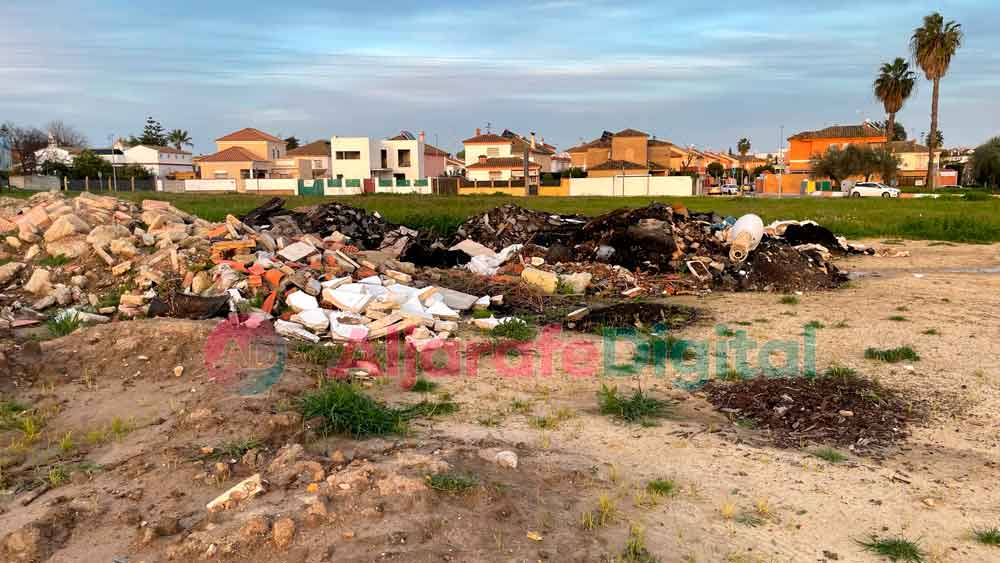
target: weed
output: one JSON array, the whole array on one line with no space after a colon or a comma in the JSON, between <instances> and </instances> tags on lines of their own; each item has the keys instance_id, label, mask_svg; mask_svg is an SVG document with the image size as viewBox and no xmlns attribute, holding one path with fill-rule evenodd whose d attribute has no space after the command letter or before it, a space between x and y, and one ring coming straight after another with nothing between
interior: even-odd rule
<instances>
[{"instance_id":1,"label":"weed","mask_svg":"<svg viewBox=\"0 0 1000 563\"><path fill-rule=\"evenodd\" d=\"M919 547L917 543L901 537L880 538L873 534L867 541L859 541L858 543L865 548L866 551L881 556L887 557L892 561L905 561L919 563L924 561L924 551Z\"/></svg>"},{"instance_id":2,"label":"weed","mask_svg":"<svg viewBox=\"0 0 1000 563\"><path fill-rule=\"evenodd\" d=\"M906 317L901 315L892 315L887 318L888 320L898 322L904 322L910 320Z\"/></svg>"},{"instance_id":3,"label":"weed","mask_svg":"<svg viewBox=\"0 0 1000 563\"><path fill-rule=\"evenodd\" d=\"M631 524L629 532L629 536L626 542L626 547L622 554L622 563L659 563L661 560L651 554L645 546L643 529L637 524Z\"/></svg>"},{"instance_id":4,"label":"weed","mask_svg":"<svg viewBox=\"0 0 1000 563\"><path fill-rule=\"evenodd\" d=\"M69 477L68 472L64 466L60 465L55 465L48 472L46 480L52 488L56 488L68 481Z\"/></svg>"},{"instance_id":5,"label":"weed","mask_svg":"<svg viewBox=\"0 0 1000 563\"><path fill-rule=\"evenodd\" d=\"M532 410L532 406L530 402L525 400L519 399L512 399L510 403L510 408L511 412L515 412L521 414L530 414Z\"/></svg>"},{"instance_id":6,"label":"weed","mask_svg":"<svg viewBox=\"0 0 1000 563\"><path fill-rule=\"evenodd\" d=\"M646 489L651 493L660 496L673 496L676 492L676 483L670 479L655 479L647 483Z\"/></svg>"},{"instance_id":7,"label":"weed","mask_svg":"<svg viewBox=\"0 0 1000 563\"><path fill-rule=\"evenodd\" d=\"M0 430L11 429L21 426L19 417L24 413L29 410L28 406L22 403L15 401L5 401L0 403Z\"/></svg>"},{"instance_id":8,"label":"weed","mask_svg":"<svg viewBox=\"0 0 1000 563\"><path fill-rule=\"evenodd\" d=\"M37 263L42 266L51 267L55 267L62 266L67 264L71 261L69 257L61 254L52 256L48 256L45 258L38 260Z\"/></svg>"},{"instance_id":9,"label":"weed","mask_svg":"<svg viewBox=\"0 0 1000 563\"><path fill-rule=\"evenodd\" d=\"M849 324L845 320L841 320L831 326L833 327L832 328L838 329L849 328Z\"/></svg>"},{"instance_id":10,"label":"weed","mask_svg":"<svg viewBox=\"0 0 1000 563\"><path fill-rule=\"evenodd\" d=\"M848 459L842 453L832 448L827 447L815 450L810 453L817 458L823 459L831 463L838 463Z\"/></svg>"},{"instance_id":11,"label":"weed","mask_svg":"<svg viewBox=\"0 0 1000 563\"><path fill-rule=\"evenodd\" d=\"M251 436L246 438L239 438L222 443L214 449L215 456L221 458L223 457L231 459L240 460L248 451L262 447L263 443L257 438Z\"/></svg>"},{"instance_id":12,"label":"weed","mask_svg":"<svg viewBox=\"0 0 1000 563\"><path fill-rule=\"evenodd\" d=\"M912 347L905 346L889 349L883 349L869 348L865 350L864 357L867 359L875 359L891 363L895 363L906 360L913 361L919 361L920 357Z\"/></svg>"},{"instance_id":13,"label":"weed","mask_svg":"<svg viewBox=\"0 0 1000 563\"><path fill-rule=\"evenodd\" d=\"M941 333L937 330L934 328L930 328L923 331L922 330L922 334L926 335L939 336Z\"/></svg>"},{"instance_id":14,"label":"weed","mask_svg":"<svg viewBox=\"0 0 1000 563\"><path fill-rule=\"evenodd\" d=\"M718 379L729 382L738 382L743 380L742 374L739 370L731 368L721 373L717 374Z\"/></svg>"},{"instance_id":15,"label":"weed","mask_svg":"<svg viewBox=\"0 0 1000 563\"><path fill-rule=\"evenodd\" d=\"M128 286L123 284L116 287L101 295L95 308L100 309L108 307L117 307L120 303L121 296L128 290Z\"/></svg>"},{"instance_id":16,"label":"weed","mask_svg":"<svg viewBox=\"0 0 1000 563\"><path fill-rule=\"evenodd\" d=\"M643 393L641 389L637 389L629 399L619 394L617 388L604 385L598 393L598 400L601 414L610 415L630 423L644 422L650 419L666 417L670 412L670 404L665 401L653 398Z\"/></svg>"},{"instance_id":17,"label":"weed","mask_svg":"<svg viewBox=\"0 0 1000 563\"><path fill-rule=\"evenodd\" d=\"M115 417L110 424L109 431L114 439L119 439L131 432L135 429L135 424L134 420L124 420L118 417Z\"/></svg>"},{"instance_id":18,"label":"weed","mask_svg":"<svg viewBox=\"0 0 1000 563\"><path fill-rule=\"evenodd\" d=\"M46 321L46 326L51 334L56 337L60 337L65 336L79 329L83 323L76 312L71 315L62 315L57 318L54 317Z\"/></svg>"},{"instance_id":19,"label":"weed","mask_svg":"<svg viewBox=\"0 0 1000 563\"><path fill-rule=\"evenodd\" d=\"M732 337L736 336L736 332L730 328L725 326L721 326L716 327L716 334L721 337Z\"/></svg>"},{"instance_id":20,"label":"weed","mask_svg":"<svg viewBox=\"0 0 1000 563\"><path fill-rule=\"evenodd\" d=\"M399 409L399 411L406 420L419 416L426 417L430 417L453 414L459 410L458 405L446 398L438 402L430 401L421 401L420 403Z\"/></svg>"},{"instance_id":21,"label":"weed","mask_svg":"<svg viewBox=\"0 0 1000 563\"><path fill-rule=\"evenodd\" d=\"M894 310L901 312L906 312L909 310L907 306L905 305L901 305L903 306L899 306Z\"/></svg>"},{"instance_id":22,"label":"weed","mask_svg":"<svg viewBox=\"0 0 1000 563\"><path fill-rule=\"evenodd\" d=\"M72 436L72 430L60 439L59 445L61 452L66 453L70 452L75 446Z\"/></svg>"},{"instance_id":23,"label":"weed","mask_svg":"<svg viewBox=\"0 0 1000 563\"><path fill-rule=\"evenodd\" d=\"M481 416L476 419L477 423L483 426L491 427L495 427L499 426L504 419L503 413L496 412Z\"/></svg>"},{"instance_id":24,"label":"weed","mask_svg":"<svg viewBox=\"0 0 1000 563\"><path fill-rule=\"evenodd\" d=\"M468 493L477 486L478 482L472 475L464 476L453 474L438 473L440 474L427 475L425 479L428 486L433 489L442 492L455 495Z\"/></svg>"},{"instance_id":25,"label":"weed","mask_svg":"<svg viewBox=\"0 0 1000 563\"><path fill-rule=\"evenodd\" d=\"M800 301L798 297L794 295L785 295L780 298L779 303L786 305L797 305Z\"/></svg>"},{"instance_id":26,"label":"weed","mask_svg":"<svg viewBox=\"0 0 1000 563\"><path fill-rule=\"evenodd\" d=\"M532 417L528 422L535 428L543 430L552 430L558 428L564 421L574 417L575 415L572 410L564 407L559 409L553 413L543 416Z\"/></svg>"},{"instance_id":27,"label":"weed","mask_svg":"<svg viewBox=\"0 0 1000 563\"><path fill-rule=\"evenodd\" d=\"M438 383L422 378L418 378L410 388L409 390L412 392L426 393L430 392L434 390L438 387Z\"/></svg>"},{"instance_id":28,"label":"weed","mask_svg":"<svg viewBox=\"0 0 1000 563\"><path fill-rule=\"evenodd\" d=\"M826 328L824 324L816 319L805 324L804 327L806 329L812 329L817 330Z\"/></svg>"},{"instance_id":29,"label":"weed","mask_svg":"<svg viewBox=\"0 0 1000 563\"><path fill-rule=\"evenodd\" d=\"M734 503L728 501L723 503L720 507L720 513L723 519L728 520L732 520L736 512L736 507Z\"/></svg>"},{"instance_id":30,"label":"weed","mask_svg":"<svg viewBox=\"0 0 1000 563\"><path fill-rule=\"evenodd\" d=\"M750 513L742 513L734 519L736 522L750 527L756 527L761 525L764 523L764 519L754 514Z\"/></svg>"},{"instance_id":31,"label":"weed","mask_svg":"<svg viewBox=\"0 0 1000 563\"><path fill-rule=\"evenodd\" d=\"M493 314L492 312L486 309L474 309L471 315L473 319L482 319L491 317Z\"/></svg>"},{"instance_id":32,"label":"weed","mask_svg":"<svg viewBox=\"0 0 1000 563\"><path fill-rule=\"evenodd\" d=\"M990 528L974 529L972 533L973 536L976 541L982 544L990 546L1000 547L1000 528L994 526Z\"/></svg>"},{"instance_id":33,"label":"weed","mask_svg":"<svg viewBox=\"0 0 1000 563\"><path fill-rule=\"evenodd\" d=\"M423 401L417 404L397 409L376 401L353 386L343 382L327 381L317 391L307 394L298 400L298 408L306 419L321 417L325 420L319 431L324 434L346 434L359 438L405 432L409 419L421 416L430 416L453 413L458 409L457 405L449 401L435 402Z\"/></svg>"},{"instance_id":34,"label":"weed","mask_svg":"<svg viewBox=\"0 0 1000 563\"><path fill-rule=\"evenodd\" d=\"M842 382L846 383L854 380L858 378L858 373L854 369L844 366L834 365L827 368L823 375L823 377L840 379Z\"/></svg>"},{"instance_id":35,"label":"weed","mask_svg":"<svg viewBox=\"0 0 1000 563\"><path fill-rule=\"evenodd\" d=\"M567 282L561 278L558 278L556 286L555 293L559 295L573 295L575 292L573 285Z\"/></svg>"},{"instance_id":36,"label":"weed","mask_svg":"<svg viewBox=\"0 0 1000 563\"><path fill-rule=\"evenodd\" d=\"M617 516L618 511L616 502L611 496L605 493L600 495L598 499L598 505L596 511L596 520L599 527L603 527L614 522Z\"/></svg>"},{"instance_id":37,"label":"weed","mask_svg":"<svg viewBox=\"0 0 1000 563\"><path fill-rule=\"evenodd\" d=\"M328 346L303 342L297 342L293 348L293 352L300 356L308 362L320 366L329 366L343 354L343 346L339 344Z\"/></svg>"},{"instance_id":38,"label":"weed","mask_svg":"<svg viewBox=\"0 0 1000 563\"><path fill-rule=\"evenodd\" d=\"M752 326L753 322L749 321L737 321L734 323L740 326Z\"/></svg>"},{"instance_id":39,"label":"weed","mask_svg":"<svg viewBox=\"0 0 1000 563\"><path fill-rule=\"evenodd\" d=\"M511 318L490 330L490 336L499 339L506 339L520 341L528 341L535 337L537 333L537 328L529 323L525 320L518 318Z\"/></svg>"},{"instance_id":40,"label":"weed","mask_svg":"<svg viewBox=\"0 0 1000 563\"><path fill-rule=\"evenodd\" d=\"M760 498L754 502L754 511L760 518L767 519L774 517L774 511L769 502L766 499Z\"/></svg>"}]
</instances>

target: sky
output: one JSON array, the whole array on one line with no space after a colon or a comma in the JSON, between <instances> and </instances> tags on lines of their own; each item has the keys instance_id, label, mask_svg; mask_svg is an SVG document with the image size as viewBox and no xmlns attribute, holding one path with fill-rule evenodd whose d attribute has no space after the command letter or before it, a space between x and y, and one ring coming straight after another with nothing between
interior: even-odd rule
<instances>
[{"instance_id":1,"label":"sky","mask_svg":"<svg viewBox=\"0 0 1000 563\"><path fill-rule=\"evenodd\" d=\"M193 137L195 154L214 152L214 139L245 126L309 141L336 135L386 137L403 130L426 132L427 141L453 153L476 128L533 132L562 149L596 137L604 130L639 129L681 145L728 151L743 136L750 138L753 152L774 152L780 140L800 131L885 117L871 90L880 63L908 55L908 39L925 15L935 10L962 24L966 39L941 85L940 122L946 146L976 145L1000 133L1000 2L993 0L938 1L903 0L717 1L705 6L692 2L539 0L491 2L413 1L352 2L287 0L283 2L231 1L3 0L0 4L0 121L39 126L60 119L86 134L92 146L107 146L109 136L140 135L146 116L154 116L166 129L183 128ZM929 128L931 84L920 74L917 90L897 117L913 139Z\"/></svg>"}]
</instances>

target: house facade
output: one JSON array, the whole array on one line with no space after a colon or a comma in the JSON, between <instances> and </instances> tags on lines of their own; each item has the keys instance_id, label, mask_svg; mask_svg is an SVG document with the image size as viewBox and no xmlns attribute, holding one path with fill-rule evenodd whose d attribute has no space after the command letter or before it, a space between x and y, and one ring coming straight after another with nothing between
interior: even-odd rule
<instances>
[{"instance_id":1,"label":"house facade","mask_svg":"<svg viewBox=\"0 0 1000 563\"><path fill-rule=\"evenodd\" d=\"M571 166L582 168L588 172L588 176L643 175L664 176L672 169L680 169L679 162L674 162L675 158L680 160L689 153L685 151L678 151L678 147L667 141L657 139L644 132L629 128L615 133L604 131L600 137L567 150Z\"/></svg>"},{"instance_id":2,"label":"house facade","mask_svg":"<svg viewBox=\"0 0 1000 563\"><path fill-rule=\"evenodd\" d=\"M331 138L331 177L342 179L404 180L416 180L426 178L425 161L425 145L422 132L418 139L404 132L390 139L376 139L368 137L341 137L335 136Z\"/></svg>"},{"instance_id":3,"label":"house facade","mask_svg":"<svg viewBox=\"0 0 1000 563\"><path fill-rule=\"evenodd\" d=\"M238 192L246 191L246 180L279 178L288 179L312 179L311 164L309 160L301 160L287 157L286 141L262 131L252 128L246 128L227 135L216 140L218 152L193 159L194 164L198 167L198 175L200 179L211 180L235 180Z\"/></svg>"},{"instance_id":4,"label":"house facade","mask_svg":"<svg viewBox=\"0 0 1000 563\"><path fill-rule=\"evenodd\" d=\"M312 179L330 178L331 162L331 142L326 140L320 140L292 149L287 151L287 157L296 161L308 161L312 174Z\"/></svg>"},{"instance_id":5,"label":"house facade","mask_svg":"<svg viewBox=\"0 0 1000 563\"><path fill-rule=\"evenodd\" d=\"M0 170L5 170L3 171L11 170L13 166L13 160L11 147L9 145L6 138L0 136Z\"/></svg>"},{"instance_id":6,"label":"house facade","mask_svg":"<svg viewBox=\"0 0 1000 563\"><path fill-rule=\"evenodd\" d=\"M67 166L71 166L76 156L81 153L84 149L80 147L60 146L52 135L49 135L48 145L34 152L36 165L40 167L46 163L55 163Z\"/></svg>"},{"instance_id":7,"label":"house facade","mask_svg":"<svg viewBox=\"0 0 1000 563\"><path fill-rule=\"evenodd\" d=\"M553 172L552 158L556 155L556 148L536 138L534 131L525 137L506 129L500 134L488 133L484 134L477 128L474 136L464 140L463 145L465 153L465 166L470 179L482 180L519 178L524 176L524 154L528 155L530 177L535 177L540 172Z\"/></svg>"},{"instance_id":8,"label":"house facade","mask_svg":"<svg viewBox=\"0 0 1000 563\"><path fill-rule=\"evenodd\" d=\"M921 186L925 184L929 163L929 148L913 140L907 141L893 141L885 144L885 148L894 154L899 159L898 182L900 186ZM956 184L956 180L946 173L948 182L944 184L938 183L938 185ZM942 150L935 150L935 158L940 161ZM941 172L951 172L945 170Z\"/></svg>"},{"instance_id":9,"label":"house facade","mask_svg":"<svg viewBox=\"0 0 1000 563\"><path fill-rule=\"evenodd\" d=\"M170 147L150 145L135 145L124 150L124 163L137 165L141 166L151 173L157 179L173 178L178 174L185 174L194 172L194 163L190 152Z\"/></svg>"},{"instance_id":10,"label":"house facade","mask_svg":"<svg viewBox=\"0 0 1000 563\"><path fill-rule=\"evenodd\" d=\"M811 159L815 156L823 154L830 148L834 147L842 149L853 144L861 144L875 146L882 146L887 142L886 132L867 121L858 125L836 125L819 130L801 132L788 138L790 144L786 156L789 173L809 173L811 169Z\"/></svg>"}]
</instances>

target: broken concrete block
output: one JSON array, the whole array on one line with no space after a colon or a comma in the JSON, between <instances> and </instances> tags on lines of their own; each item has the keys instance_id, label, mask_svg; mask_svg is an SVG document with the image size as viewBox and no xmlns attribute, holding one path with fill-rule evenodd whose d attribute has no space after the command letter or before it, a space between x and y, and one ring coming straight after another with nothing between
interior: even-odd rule
<instances>
[{"instance_id":1,"label":"broken concrete block","mask_svg":"<svg viewBox=\"0 0 1000 563\"><path fill-rule=\"evenodd\" d=\"M57 256L61 255L70 258L77 258L85 255L89 252L90 248L85 241L78 239L70 239L66 238L57 241L46 243L45 248L46 252L51 256Z\"/></svg>"},{"instance_id":2,"label":"broken concrete block","mask_svg":"<svg viewBox=\"0 0 1000 563\"><path fill-rule=\"evenodd\" d=\"M0 265L0 286L6 285L10 281L25 267L25 264L20 262L11 262L6 264Z\"/></svg>"},{"instance_id":3,"label":"broken concrete block","mask_svg":"<svg viewBox=\"0 0 1000 563\"><path fill-rule=\"evenodd\" d=\"M457 320L460 318L460 314L446 305L443 301L438 301L426 308L426 312L439 319L450 320Z\"/></svg>"},{"instance_id":4,"label":"broken concrete block","mask_svg":"<svg viewBox=\"0 0 1000 563\"><path fill-rule=\"evenodd\" d=\"M130 236L128 229L118 223L114 225L100 225L91 230L86 239L87 243L94 245L94 244L102 246L108 245L113 240L120 238L125 238Z\"/></svg>"},{"instance_id":5,"label":"broken concrete block","mask_svg":"<svg viewBox=\"0 0 1000 563\"><path fill-rule=\"evenodd\" d=\"M458 330L458 323L454 321L448 320L439 320L434 323L433 328L435 332L442 333L442 332L453 333Z\"/></svg>"},{"instance_id":6,"label":"broken concrete block","mask_svg":"<svg viewBox=\"0 0 1000 563\"><path fill-rule=\"evenodd\" d=\"M390 269L385 271L385 275L390 278L400 283L407 284L412 282L412 276L408 274L395 270Z\"/></svg>"},{"instance_id":7,"label":"broken concrete block","mask_svg":"<svg viewBox=\"0 0 1000 563\"><path fill-rule=\"evenodd\" d=\"M195 274L191 284L191 292L195 294L199 295L208 290L213 284L212 276L206 271L202 270Z\"/></svg>"},{"instance_id":8,"label":"broken concrete block","mask_svg":"<svg viewBox=\"0 0 1000 563\"><path fill-rule=\"evenodd\" d=\"M50 281L50 272L44 268L36 268L33 272L29 280L23 285L24 290L36 295L45 296L52 292L53 287Z\"/></svg>"},{"instance_id":9,"label":"broken concrete block","mask_svg":"<svg viewBox=\"0 0 1000 563\"><path fill-rule=\"evenodd\" d=\"M111 270L112 274L116 276L122 275L130 270L133 264L129 261L125 261L115 266Z\"/></svg>"},{"instance_id":10,"label":"broken concrete block","mask_svg":"<svg viewBox=\"0 0 1000 563\"><path fill-rule=\"evenodd\" d=\"M546 293L552 294L556 292L559 280L558 276L554 273L541 270L532 267L528 267L523 270L521 275L523 280L529 284L534 286Z\"/></svg>"},{"instance_id":11,"label":"broken concrete block","mask_svg":"<svg viewBox=\"0 0 1000 563\"><path fill-rule=\"evenodd\" d=\"M583 318L590 313L590 309L587 307L582 307L584 308L577 309L567 314L565 318L569 321L574 321L579 320Z\"/></svg>"},{"instance_id":12,"label":"broken concrete block","mask_svg":"<svg viewBox=\"0 0 1000 563\"><path fill-rule=\"evenodd\" d=\"M279 256L287 260L296 262L317 251L315 247L305 242L297 242L287 246L278 252Z\"/></svg>"},{"instance_id":13,"label":"broken concrete block","mask_svg":"<svg viewBox=\"0 0 1000 563\"><path fill-rule=\"evenodd\" d=\"M585 272L581 272L568 275L561 276L561 281L572 289L572 293L577 294L583 294L589 286L592 279L592 274Z\"/></svg>"},{"instance_id":14,"label":"broken concrete block","mask_svg":"<svg viewBox=\"0 0 1000 563\"><path fill-rule=\"evenodd\" d=\"M210 512L214 512L231 508L260 494L265 491L261 474L257 473L245 479L221 495L214 499L206 505L206 509Z\"/></svg>"},{"instance_id":15,"label":"broken concrete block","mask_svg":"<svg viewBox=\"0 0 1000 563\"><path fill-rule=\"evenodd\" d=\"M479 256L495 256L496 252L482 244L470 239L466 239L452 246L449 250L454 251L461 251L472 257Z\"/></svg>"},{"instance_id":16,"label":"broken concrete block","mask_svg":"<svg viewBox=\"0 0 1000 563\"><path fill-rule=\"evenodd\" d=\"M483 296L478 299L474 304L474 309L479 310L483 310L488 309L491 303L491 299L489 295Z\"/></svg>"},{"instance_id":17,"label":"broken concrete block","mask_svg":"<svg viewBox=\"0 0 1000 563\"><path fill-rule=\"evenodd\" d=\"M319 342L320 338L300 325L296 323L285 321L279 319L274 322L275 332L280 335L292 338L296 338L302 340L313 343Z\"/></svg>"},{"instance_id":18,"label":"broken concrete block","mask_svg":"<svg viewBox=\"0 0 1000 563\"><path fill-rule=\"evenodd\" d=\"M50 242L58 240L77 233L89 233L90 227L87 223L77 216L72 214L68 214L57 218L45 232L44 237L45 241Z\"/></svg>"},{"instance_id":19,"label":"broken concrete block","mask_svg":"<svg viewBox=\"0 0 1000 563\"><path fill-rule=\"evenodd\" d=\"M292 316L290 320L301 324L313 332L323 332L329 327L329 319L327 313L322 309L317 308L305 310Z\"/></svg>"},{"instance_id":20,"label":"broken concrete block","mask_svg":"<svg viewBox=\"0 0 1000 563\"><path fill-rule=\"evenodd\" d=\"M329 303L342 311L354 313L361 313L372 299L372 296L366 293L360 293L341 288L335 289L323 289L323 298L324 302Z\"/></svg>"},{"instance_id":21,"label":"broken concrete block","mask_svg":"<svg viewBox=\"0 0 1000 563\"><path fill-rule=\"evenodd\" d=\"M285 302L294 312L299 313L303 311L319 308L319 304L316 299L316 298L303 291L295 291L286 297Z\"/></svg>"},{"instance_id":22,"label":"broken concrete block","mask_svg":"<svg viewBox=\"0 0 1000 563\"><path fill-rule=\"evenodd\" d=\"M139 252L130 240L122 238L123 239L115 239L111 241L109 249L112 254L121 257L130 258L136 256Z\"/></svg>"}]
</instances>

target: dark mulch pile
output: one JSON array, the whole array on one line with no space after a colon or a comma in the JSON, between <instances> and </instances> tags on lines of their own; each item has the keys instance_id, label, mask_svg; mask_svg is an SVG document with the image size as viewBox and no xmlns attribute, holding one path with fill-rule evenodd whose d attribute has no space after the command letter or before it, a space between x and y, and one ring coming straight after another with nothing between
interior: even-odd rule
<instances>
[{"instance_id":1,"label":"dark mulch pile","mask_svg":"<svg viewBox=\"0 0 1000 563\"><path fill-rule=\"evenodd\" d=\"M599 331L608 328L616 328L620 329L639 328L651 329L658 327L662 329L678 329L694 323L699 318L699 311L694 308L682 305L664 303L631 301L606 305L600 305L592 307L590 313L578 321L566 324L577 330L587 332Z\"/></svg>"},{"instance_id":2,"label":"dark mulch pile","mask_svg":"<svg viewBox=\"0 0 1000 563\"><path fill-rule=\"evenodd\" d=\"M820 377L770 378L761 377L730 383L714 382L704 388L708 399L715 406L735 418L751 421L757 429L767 434L772 442L781 447L801 447L811 442L853 447L856 451L889 445L907 437L907 424L922 419L926 410L920 402L907 399L875 382L859 377Z\"/></svg>"}]
</instances>

